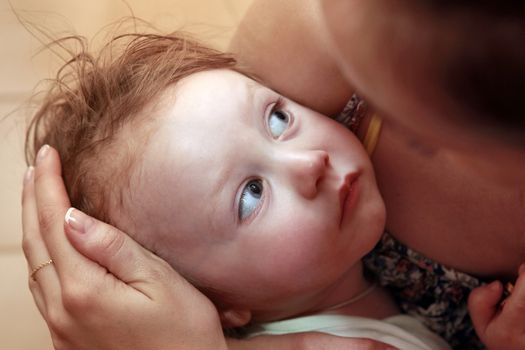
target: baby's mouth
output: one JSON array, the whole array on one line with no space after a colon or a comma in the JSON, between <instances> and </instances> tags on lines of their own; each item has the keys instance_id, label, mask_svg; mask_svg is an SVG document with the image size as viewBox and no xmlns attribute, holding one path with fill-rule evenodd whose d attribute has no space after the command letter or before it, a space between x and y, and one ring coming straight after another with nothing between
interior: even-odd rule
<instances>
[{"instance_id":1,"label":"baby's mouth","mask_svg":"<svg viewBox=\"0 0 525 350\"><path fill-rule=\"evenodd\" d=\"M346 213L350 210L353 205L355 201L356 193L356 184L359 174L357 173L351 173L346 175L342 184L339 190L339 196L341 212L341 216L340 225L342 224Z\"/></svg>"}]
</instances>

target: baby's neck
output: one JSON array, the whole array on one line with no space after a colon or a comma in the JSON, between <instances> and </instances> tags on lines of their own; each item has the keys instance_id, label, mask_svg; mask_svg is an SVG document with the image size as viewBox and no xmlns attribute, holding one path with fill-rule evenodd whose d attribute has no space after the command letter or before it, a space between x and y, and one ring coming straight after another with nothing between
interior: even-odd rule
<instances>
[{"instance_id":1,"label":"baby's neck","mask_svg":"<svg viewBox=\"0 0 525 350\"><path fill-rule=\"evenodd\" d=\"M306 314L317 314L322 313L339 314L364 317L378 319L382 319L399 313L399 310L388 292L384 289L367 280L363 275L361 265L357 271L352 271L350 275L340 283L329 293L320 305Z\"/></svg>"},{"instance_id":2,"label":"baby's neck","mask_svg":"<svg viewBox=\"0 0 525 350\"><path fill-rule=\"evenodd\" d=\"M262 323L298 317L323 313L340 314L378 319L382 319L399 313L399 310L388 293L377 285L370 293L365 293L374 284L363 277L362 263L358 263L349 270L341 279L325 289L314 294L300 299L288 300L281 305L272 310L259 311L253 314L253 323ZM350 299L357 299L354 301L347 303Z\"/></svg>"},{"instance_id":3,"label":"baby's neck","mask_svg":"<svg viewBox=\"0 0 525 350\"><path fill-rule=\"evenodd\" d=\"M399 310L393 299L386 290L378 286L373 291L357 301L343 307L331 310L321 310L317 313L325 313L346 315L353 316L357 316L376 319L383 319L398 314Z\"/></svg>"}]
</instances>

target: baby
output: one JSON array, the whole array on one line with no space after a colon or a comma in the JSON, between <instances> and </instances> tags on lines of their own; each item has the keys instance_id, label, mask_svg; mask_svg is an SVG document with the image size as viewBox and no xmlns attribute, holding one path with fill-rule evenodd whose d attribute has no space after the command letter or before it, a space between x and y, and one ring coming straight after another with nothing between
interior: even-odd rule
<instances>
[{"instance_id":1,"label":"baby","mask_svg":"<svg viewBox=\"0 0 525 350\"><path fill-rule=\"evenodd\" d=\"M382 235L385 221L385 210L367 153L354 135L335 121L297 104L258 83L237 67L233 58L202 46L181 36L129 35L115 39L106 52L124 40L126 45L121 56L94 58L83 52L64 68L32 122L34 150L48 143L61 153L65 182L73 205L89 214L109 222L132 235L137 241L163 258L206 294L216 305L225 329L248 326L248 335L319 331L345 336L373 338L403 349L448 349L447 344L412 317L401 315L387 293L363 277L361 258L371 250Z\"/></svg>"}]
</instances>

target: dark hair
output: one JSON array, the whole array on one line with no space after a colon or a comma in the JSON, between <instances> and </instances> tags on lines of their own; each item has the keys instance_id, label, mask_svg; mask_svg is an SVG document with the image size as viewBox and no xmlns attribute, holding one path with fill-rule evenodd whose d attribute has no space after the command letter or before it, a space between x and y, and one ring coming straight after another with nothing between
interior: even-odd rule
<instances>
[{"instance_id":1,"label":"dark hair","mask_svg":"<svg viewBox=\"0 0 525 350\"><path fill-rule=\"evenodd\" d=\"M490 16L499 15L509 15L513 16L522 14L525 9L525 3L521 0L446 0L422 0L421 4L432 7L433 10L449 11L461 9L471 11L482 12L492 15Z\"/></svg>"}]
</instances>

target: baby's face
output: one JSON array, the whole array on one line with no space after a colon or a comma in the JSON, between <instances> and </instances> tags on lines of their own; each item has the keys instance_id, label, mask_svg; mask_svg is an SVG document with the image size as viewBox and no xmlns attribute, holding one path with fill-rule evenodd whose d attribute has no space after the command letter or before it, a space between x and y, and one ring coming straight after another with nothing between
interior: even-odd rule
<instances>
[{"instance_id":1,"label":"baby's face","mask_svg":"<svg viewBox=\"0 0 525 350\"><path fill-rule=\"evenodd\" d=\"M294 299L305 300L320 295L342 278L376 243L382 231L385 218L384 206L377 187L369 158L354 135L332 120L297 104L244 76L228 70L216 70L194 74L168 90L160 100L160 128L151 138L146 150L142 168L132 184L132 198L136 204L132 214L137 224L138 240L158 253L184 274L199 282L231 295L237 302L254 309L283 305Z\"/></svg>"}]
</instances>

